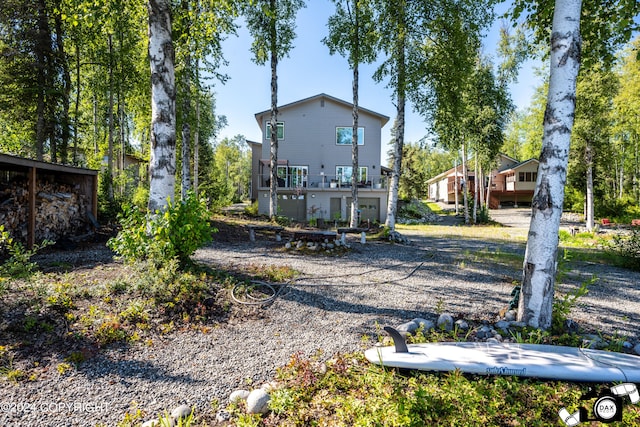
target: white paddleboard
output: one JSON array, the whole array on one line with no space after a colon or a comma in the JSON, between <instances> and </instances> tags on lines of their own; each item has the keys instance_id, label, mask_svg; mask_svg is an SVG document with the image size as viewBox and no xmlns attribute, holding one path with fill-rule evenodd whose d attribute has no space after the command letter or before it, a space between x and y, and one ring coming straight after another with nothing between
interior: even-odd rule
<instances>
[{"instance_id":1,"label":"white paddleboard","mask_svg":"<svg viewBox=\"0 0 640 427\"><path fill-rule=\"evenodd\" d=\"M438 343L412 344L406 345L408 352L397 352L395 346L383 347L375 347L365 351L365 357L372 363L389 367L430 371L453 371L457 369L464 373L486 375L502 375L588 383L606 383L621 382L640 383L640 357L626 354L562 346L527 344L472 342L440 342Z\"/></svg>"}]
</instances>

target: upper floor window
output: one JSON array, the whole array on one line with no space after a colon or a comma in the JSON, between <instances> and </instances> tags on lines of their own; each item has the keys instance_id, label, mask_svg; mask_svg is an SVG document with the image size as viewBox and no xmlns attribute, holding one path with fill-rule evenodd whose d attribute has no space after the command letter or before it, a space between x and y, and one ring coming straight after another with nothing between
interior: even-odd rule
<instances>
[{"instance_id":1,"label":"upper floor window","mask_svg":"<svg viewBox=\"0 0 640 427\"><path fill-rule=\"evenodd\" d=\"M336 177L342 184L346 184L350 183L352 178L353 172L353 166L336 166ZM368 171L367 167L359 167L358 181L363 183L367 181Z\"/></svg>"},{"instance_id":2,"label":"upper floor window","mask_svg":"<svg viewBox=\"0 0 640 427\"><path fill-rule=\"evenodd\" d=\"M277 122L277 139L279 140L283 140L284 138L284 122ZM266 122L265 127L265 139L270 141L271 137L271 129L270 122Z\"/></svg>"},{"instance_id":3,"label":"upper floor window","mask_svg":"<svg viewBox=\"0 0 640 427\"><path fill-rule=\"evenodd\" d=\"M537 172L519 172L519 181L522 182L536 182L537 178Z\"/></svg>"},{"instance_id":4,"label":"upper floor window","mask_svg":"<svg viewBox=\"0 0 640 427\"><path fill-rule=\"evenodd\" d=\"M353 127L336 127L336 145L352 145L353 131ZM364 127L358 127L358 145L364 145Z\"/></svg>"}]
</instances>

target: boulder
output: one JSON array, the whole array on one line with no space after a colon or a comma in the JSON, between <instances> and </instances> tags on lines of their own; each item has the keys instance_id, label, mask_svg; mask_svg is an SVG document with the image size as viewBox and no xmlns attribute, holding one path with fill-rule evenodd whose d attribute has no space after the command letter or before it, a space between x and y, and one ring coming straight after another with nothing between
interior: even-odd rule
<instances>
[{"instance_id":1,"label":"boulder","mask_svg":"<svg viewBox=\"0 0 640 427\"><path fill-rule=\"evenodd\" d=\"M450 331L453 329L454 321L453 316L447 313L444 313L439 316L437 320L436 325L438 329L446 331Z\"/></svg>"},{"instance_id":2,"label":"boulder","mask_svg":"<svg viewBox=\"0 0 640 427\"><path fill-rule=\"evenodd\" d=\"M261 389L256 389L251 391L247 398L247 413L252 414L266 414L269 410L269 406L270 396L265 390Z\"/></svg>"},{"instance_id":3,"label":"boulder","mask_svg":"<svg viewBox=\"0 0 640 427\"><path fill-rule=\"evenodd\" d=\"M407 322L400 325L395 329L399 332L412 333L416 331L419 327L418 323L411 321L412 322Z\"/></svg>"},{"instance_id":4,"label":"boulder","mask_svg":"<svg viewBox=\"0 0 640 427\"><path fill-rule=\"evenodd\" d=\"M469 329L469 325L465 320L461 319L460 319L456 321L455 324L459 330L464 331L470 330Z\"/></svg>"},{"instance_id":5,"label":"boulder","mask_svg":"<svg viewBox=\"0 0 640 427\"><path fill-rule=\"evenodd\" d=\"M183 404L173 409L171 413L171 417L175 419L182 419L186 418L190 416L192 412L192 408L187 405Z\"/></svg>"},{"instance_id":6,"label":"boulder","mask_svg":"<svg viewBox=\"0 0 640 427\"><path fill-rule=\"evenodd\" d=\"M237 402L246 400L250 393L248 390L235 390L230 394L229 398L229 402L232 403L237 403Z\"/></svg>"},{"instance_id":7,"label":"boulder","mask_svg":"<svg viewBox=\"0 0 640 427\"><path fill-rule=\"evenodd\" d=\"M435 328L435 325L433 321L427 319L421 318L416 318L411 321L416 324L417 324L419 328L422 328L422 332L426 332Z\"/></svg>"}]
</instances>

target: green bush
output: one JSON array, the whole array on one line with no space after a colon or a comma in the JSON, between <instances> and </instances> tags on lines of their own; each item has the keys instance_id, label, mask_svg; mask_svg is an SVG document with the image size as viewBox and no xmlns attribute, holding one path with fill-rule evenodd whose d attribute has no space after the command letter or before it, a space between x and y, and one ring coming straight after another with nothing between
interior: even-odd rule
<instances>
[{"instance_id":1,"label":"green bush","mask_svg":"<svg viewBox=\"0 0 640 427\"><path fill-rule=\"evenodd\" d=\"M128 262L146 259L161 263L176 258L182 265L189 264L189 257L200 247L210 241L215 230L211 226L205 200L197 198L194 194L190 193L184 201L169 204L165 212L157 212L153 215L147 215L145 211L136 208L126 207L123 214L118 215L122 229L117 236L109 240L108 245L111 249Z\"/></svg>"},{"instance_id":2,"label":"green bush","mask_svg":"<svg viewBox=\"0 0 640 427\"><path fill-rule=\"evenodd\" d=\"M625 267L635 270L640 270L640 230L636 229L633 229L631 235L614 235L607 248L608 251L622 258L625 262Z\"/></svg>"},{"instance_id":3,"label":"green bush","mask_svg":"<svg viewBox=\"0 0 640 427\"><path fill-rule=\"evenodd\" d=\"M8 252L9 256L0 267L0 276L4 276L12 278L27 278L33 275L37 267L36 264L30 261L31 257L44 248L56 242L45 240L39 245L34 245L33 249L27 250L21 242L15 240L11 237L9 232L5 231L4 225L0 225L0 248L4 249Z\"/></svg>"}]
</instances>

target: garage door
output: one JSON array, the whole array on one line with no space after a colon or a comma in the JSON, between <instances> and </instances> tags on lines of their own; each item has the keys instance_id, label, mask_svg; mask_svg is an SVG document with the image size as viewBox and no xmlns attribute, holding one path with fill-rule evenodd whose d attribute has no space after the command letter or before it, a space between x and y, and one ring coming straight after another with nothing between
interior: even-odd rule
<instances>
[{"instance_id":1,"label":"garage door","mask_svg":"<svg viewBox=\"0 0 640 427\"><path fill-rule=\"evenodd\" d=\"M306 199L305 195L296 195L278 194L278 214L299 221L306 221Z\"/></svg>"},{"instance_id":2,"label":"garage door","mask_svg":"<svg viewBox=\"0 0 640 427\"><path fill-rule=\"evenodd\" d=\"M360 213L360 221L380 222L380 198L360 198L359 196L358 201ZM350 207L352 198L347 198L347 205Z\"/></svg>"}]
</instances>

